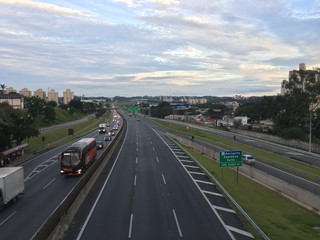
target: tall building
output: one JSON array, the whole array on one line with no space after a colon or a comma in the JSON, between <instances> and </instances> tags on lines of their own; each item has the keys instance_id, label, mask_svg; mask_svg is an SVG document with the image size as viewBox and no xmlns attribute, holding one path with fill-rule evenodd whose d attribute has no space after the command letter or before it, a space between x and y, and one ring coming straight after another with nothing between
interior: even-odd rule
<instances>
[{"instance_id":1,"label":"tall building","mask_svg":"<svg viewBox=\"0 0 320 240\"><path fill-rule=\"evenodd\" d=\"M300 63L299 66L299 70L295 70L289 71L289 79L287 80L283 80L281 83L281 94L283 95L287 93L288 93L289 89L287 88L287 84L292 81L293 81L294 78L296 78L300 79L301 82L301 86L302 90L305 90L305 84L308 83L309 79L307 76L305 79L301 79L303 76L301 75L301 71L302 72L306 74L302 74L306 76L310 74L310 75L315 74L314 71L315 70L308 70L307 71L306 66L304 63ZM317 81L320 81L320 75L316 73L315 77Z\"/></svg>"},{"instance_id":2,"label":"tall building","mask_svg":"<svg viewBox=\"0 0 320 240\"><path fill-rule=\"evenodd\" d=\"M28 88L24 88L20 90L19 93L25 97L32 97L32 93L29 89L28 91Z\"/></svg>"},{"instance_id":3,"label":"tall building","mask_svg":"<svg viewBox=\"0 0 320 240\"><path fill-rule=\"evenodd\" d=\"M12 87L8 87L6 88L4 93L6 94L13 93L17 93L17 91Z\"/></svg>"},{"instance_id":4,"label":"tall building","mask_svg":"<svg viewBox=\"0 0 320 240\"><path fill-rule=\"evenodd\" d=\"M41 99L46 100L46 92L41 89L37 89L36 92L35 90L33 96L37 97Z\"/></svg>"},{"instance_id":5,"label":"tall building","mask_svg":"<svg viewBox=\"0 0 320 240\"><path fill-rule=\"evenodd\" d=\"M59 101L58 96L58 92L57 92L53 89L51 89L49 93L48 91L48 101L53 101L57 103L57 105Z\"/></svg>"},{"instance_id":6,"label":"tall building","mask_svg":"<svg viewBox=\"0 0 320 240\"><path fill-rule=\"evenodd\" d=\"M65 93L64 91L63 94L63 100L64 104L68 104L70 101L74 99L74 92L70 92L72 91L70 89L66 89Z\"/></svg>"}]
</instances>

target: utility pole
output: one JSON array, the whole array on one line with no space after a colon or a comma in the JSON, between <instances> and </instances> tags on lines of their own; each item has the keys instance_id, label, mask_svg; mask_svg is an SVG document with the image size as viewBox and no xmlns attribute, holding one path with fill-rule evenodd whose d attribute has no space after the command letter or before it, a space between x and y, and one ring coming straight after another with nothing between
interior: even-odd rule
<instances>
[{"instance_id":1,"label":"utility pole","mask_svg":"<svg viewBox=\"0 0 320 240\"><path fill-rule=\"evenodd\" d=\"M312 139L311 141L312 137L312 111L310 111L309 122L309 153L311 153L311 149L312 141L311 143Z\"/></svg>"}]
</instances>

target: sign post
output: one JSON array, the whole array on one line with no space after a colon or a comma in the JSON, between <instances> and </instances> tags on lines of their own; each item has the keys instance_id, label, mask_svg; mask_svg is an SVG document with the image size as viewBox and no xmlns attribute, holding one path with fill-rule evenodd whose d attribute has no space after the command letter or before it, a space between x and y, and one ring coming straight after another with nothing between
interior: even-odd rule
<instances>
[{"instance_id":1,"label":"sign post","mask_svg":"<svg viewBox=\"0 0 320 240\"><path fill-rule=\"evenodd\" d=\"M223 177L223 168L228 167L237 167L237 184L238 182L238 167L241 166L242 166L242 151L238 150L234 150L236 151L228 151L220 152L220 166L222 169L222 179Z\"/></svg>"}]
</instances>

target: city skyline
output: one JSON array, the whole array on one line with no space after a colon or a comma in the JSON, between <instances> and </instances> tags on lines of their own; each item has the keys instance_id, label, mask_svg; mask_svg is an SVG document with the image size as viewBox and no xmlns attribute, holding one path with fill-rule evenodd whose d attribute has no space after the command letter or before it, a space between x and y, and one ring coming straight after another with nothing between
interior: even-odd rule
<instances>
[{"instance_id":1,"label":"city skyline","mask_svg":"<svg viewBox=\"0 0 320 240\"><path fill-rule=\"evenodd\" d=\"M0 60L0 69L1 83L9 87L23 86L29 89L54 89L58 92L62 92L66 89L73 89L74 95L91 97L138 96L233 96L238 95L249 96L280 95L282 80L287 79L289 71L299 68L299 63L306 63L307 69L320 67L318 41L320 34L320 0L305 1L299 0L290 1L276 0L269 2L248 0L240 1L217 1L203 0L199 2L171 0L157 0L135 1L131 0L89 1L63 1L59 0L33 1L18 0L14 1L0 0Z\"/></svg>"}]
</instances>

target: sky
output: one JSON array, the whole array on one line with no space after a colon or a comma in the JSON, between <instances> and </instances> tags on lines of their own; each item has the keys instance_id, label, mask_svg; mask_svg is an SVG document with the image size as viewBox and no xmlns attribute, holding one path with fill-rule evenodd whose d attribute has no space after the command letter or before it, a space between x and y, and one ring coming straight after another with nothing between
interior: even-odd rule
<instances>
[{"instance_id":1,"label":"sky","mask_svg":"<svg viewBox=\"0 0 320 240\"><path fill-rule=\"evenodd\" d=\"M305 63L308 70L320 66L320 0L146 0L53 0L41 1L19 0L0 0L0 83L19 91L24 87L32 91L39 89L46 91L53 89L61 96L63 91L70 89L78 96L94 97L135 96L236 96L267 96L280 94L281 88L281 81L288 78L288 71L299 68L299 63Z\"/></svg>"}]
</instances>

